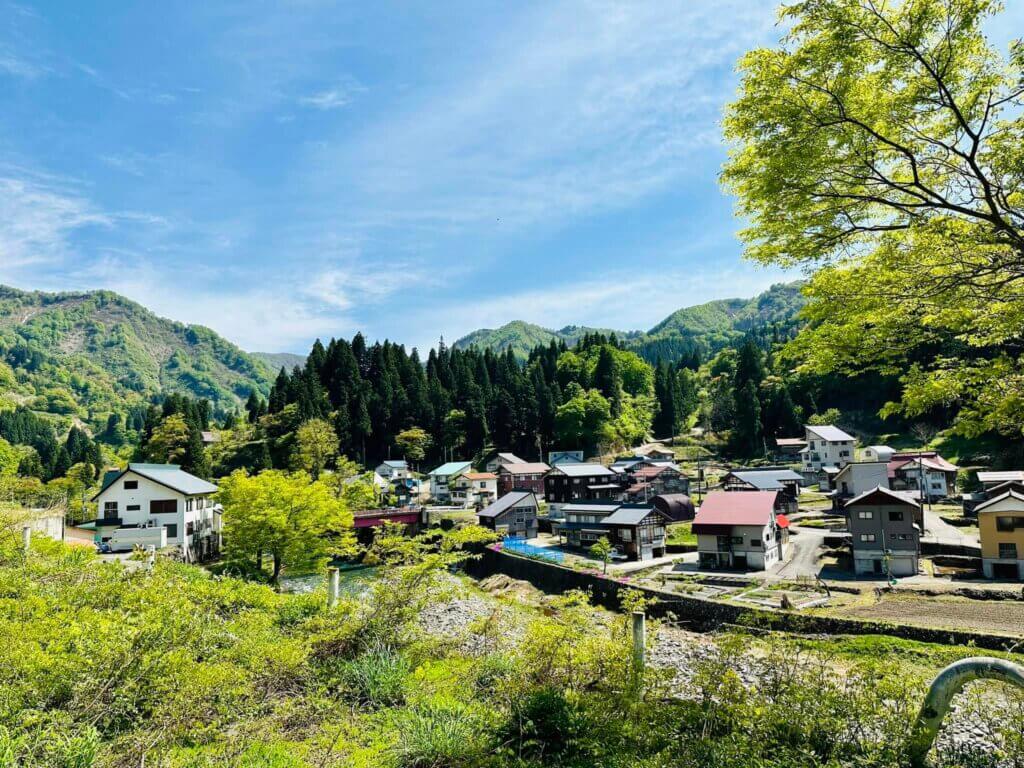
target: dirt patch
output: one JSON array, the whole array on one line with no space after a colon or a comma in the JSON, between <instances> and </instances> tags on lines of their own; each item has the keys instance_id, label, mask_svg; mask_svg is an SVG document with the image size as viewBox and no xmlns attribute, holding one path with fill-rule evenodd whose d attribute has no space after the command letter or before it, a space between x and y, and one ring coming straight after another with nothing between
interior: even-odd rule
<instances>
[{"instance_id":1,"label":"dirt patch","mask_svg":"<svg viewBox=\"0 0 1024 768\"><path fill-rule=\"evenodd\" d=\"M1024 603L1007 601L977 601L953 597L937 597L931 598L906 595L884 595L878 603L840 609L833 615L903 623L911 625L1007 634L1024 635Z\"/></svg>"}]
</instances>

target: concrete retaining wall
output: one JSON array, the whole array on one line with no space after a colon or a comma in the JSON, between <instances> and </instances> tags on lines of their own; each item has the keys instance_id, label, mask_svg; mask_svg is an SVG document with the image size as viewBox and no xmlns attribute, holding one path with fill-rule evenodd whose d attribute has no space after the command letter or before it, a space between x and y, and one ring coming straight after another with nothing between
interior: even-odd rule
<instances>
[{"instance_id":1,"label":"concrete retaining wall","mask_svg":"<svg viewBox=\"0 0 1024 768\"><path fill-rule=\"evenodd\" d=\"M670 614L676 619L698 629L710 629L725 624L741 624L776 630L808 634L878 634L925 642L953 645L972 644L981 649L1006 650L1019 642L1019 638L967 631L945 630L835 617L812 616L773 610L745 607L729 603L711 601L638 586L596 574L578 571L549 562L522 557L484 548L479 559L469 560L465 570L476 579L499 573L528 582L544 592L558 594L571 590L588 591L596 604L614 610L621 609L621 594L623 590L636 590L659 601L648 612L654 617L664 617Z\"/></svg>"}]
</instances>

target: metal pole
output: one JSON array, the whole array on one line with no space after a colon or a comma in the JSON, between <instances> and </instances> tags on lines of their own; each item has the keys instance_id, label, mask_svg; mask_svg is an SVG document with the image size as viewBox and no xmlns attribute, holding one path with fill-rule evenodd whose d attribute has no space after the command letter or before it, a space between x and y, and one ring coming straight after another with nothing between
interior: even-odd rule
<instances>
[{"instance_id":1,"label":"metal pole","mask_svg":"<svg viewBox=\"0 0 1024 768\"><path fill-rule=\"evenodd\" d=\"M30 548L32 531L31 527L26 525L22 529L22 546L23 550L27 553Z\"/></svg>"},{"instance_id":2,"label":"metal pole","mask_svg":"<svg viewBox=\"0 0 1024 768\"><path fill-rule=\"evenodd\" d=\"M338 599L340 584L340 570L333 566L328 568L328 589L327 604L328 608L334 608Z\"/></svg>"},{"instance_id":3,"label":"metal pole","mask_svg":"<svg viewBox=\"0 0 1024 768\"><path fill-rule=\"evenodd\" d=\"M151 572L154 568L156 559L156 549L155 545L148 545L148 568Z\"/></svg>"},{"instance_id":4,"label":"metal pole","mask_svg":"<svg viewBox=\"0 0 1024 768\"><path fill-rule=\"evenodd\" d=\"M632 614L633 659L634 667L634 671L639 674L643 671L645 664L646 632L645 613L641 610L634 610Z\"/></svg>"}]
</instances>

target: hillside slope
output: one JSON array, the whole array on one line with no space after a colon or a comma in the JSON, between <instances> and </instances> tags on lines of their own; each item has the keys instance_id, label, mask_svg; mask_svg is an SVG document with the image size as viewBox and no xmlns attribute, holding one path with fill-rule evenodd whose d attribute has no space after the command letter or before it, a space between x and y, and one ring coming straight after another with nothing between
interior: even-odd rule
<instances>
[{"instance_id":1,"label":"hillside slope","mask_svg":"<svg viewBox=\"0 0 1024 768\"><path fill-rule=\"evenodd\" d=\"M266 365L206 328L162 319L140 305L109 291L56 293L28 292L0 286L0 402L28 404L33 409L63 416L100 426L109 412L124 412L159 393L176 392L209 399L217 413L235 409L254 388L268 392L271 374Z\"/></svg>"},{"instance_id":2,"label":"hillside slope","mask_svg":"<svg viewBox=\"0 0 1024 768\"><path fill-rule=\"evenodd\" d=\"M274 374L283 367L290 372L295 366L303 366L306 361L306 356L298 354L285 352L276 353L262 352L251 352L250 355L265 364Z\"/></svg>"},{"instance_id":3,"label":"hillside slope","mask_svg":"<svg viewBox=\"0 0 1024 768\"><path fill-rule=\"evenodd\" d=\"M797 324L797 314L805 301L800 293L801 282L777 284L752 299L731 299L717 300L677 310L645 333L614 331L628 346L650 361L658 358L675 359L696 349L703 355L712 354L752 330L778 325L783 332ZM479 329L457 340L453 346L460 348L475 346L503 351L511 347L517 356L524 359L534 346L561 339L571 346L586 332L600 331L607 334L611 330L574 326L553 330L518 320L506 324L497 329Z\"/></svg>"}]
</instances>

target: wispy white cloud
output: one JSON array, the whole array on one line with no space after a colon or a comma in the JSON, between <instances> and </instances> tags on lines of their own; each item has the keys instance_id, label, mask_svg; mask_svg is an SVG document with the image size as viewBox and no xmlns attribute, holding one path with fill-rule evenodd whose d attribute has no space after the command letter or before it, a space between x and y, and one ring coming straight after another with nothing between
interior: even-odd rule
<instances>
[{"instance_id":1,"label":"wispy white cloud","mask_svg":"<svg viewBox=\"0 0 1024 768\"><path fill-rule=\"evenodd\" d=\"M58 187L44 179L26 177L0 176L0 268L10 271L27 265L53 261L68 255L72 233L87 227L110 227L112 218L96 208L89 200L72 190Z\"/></svg>"}]
</instances>

